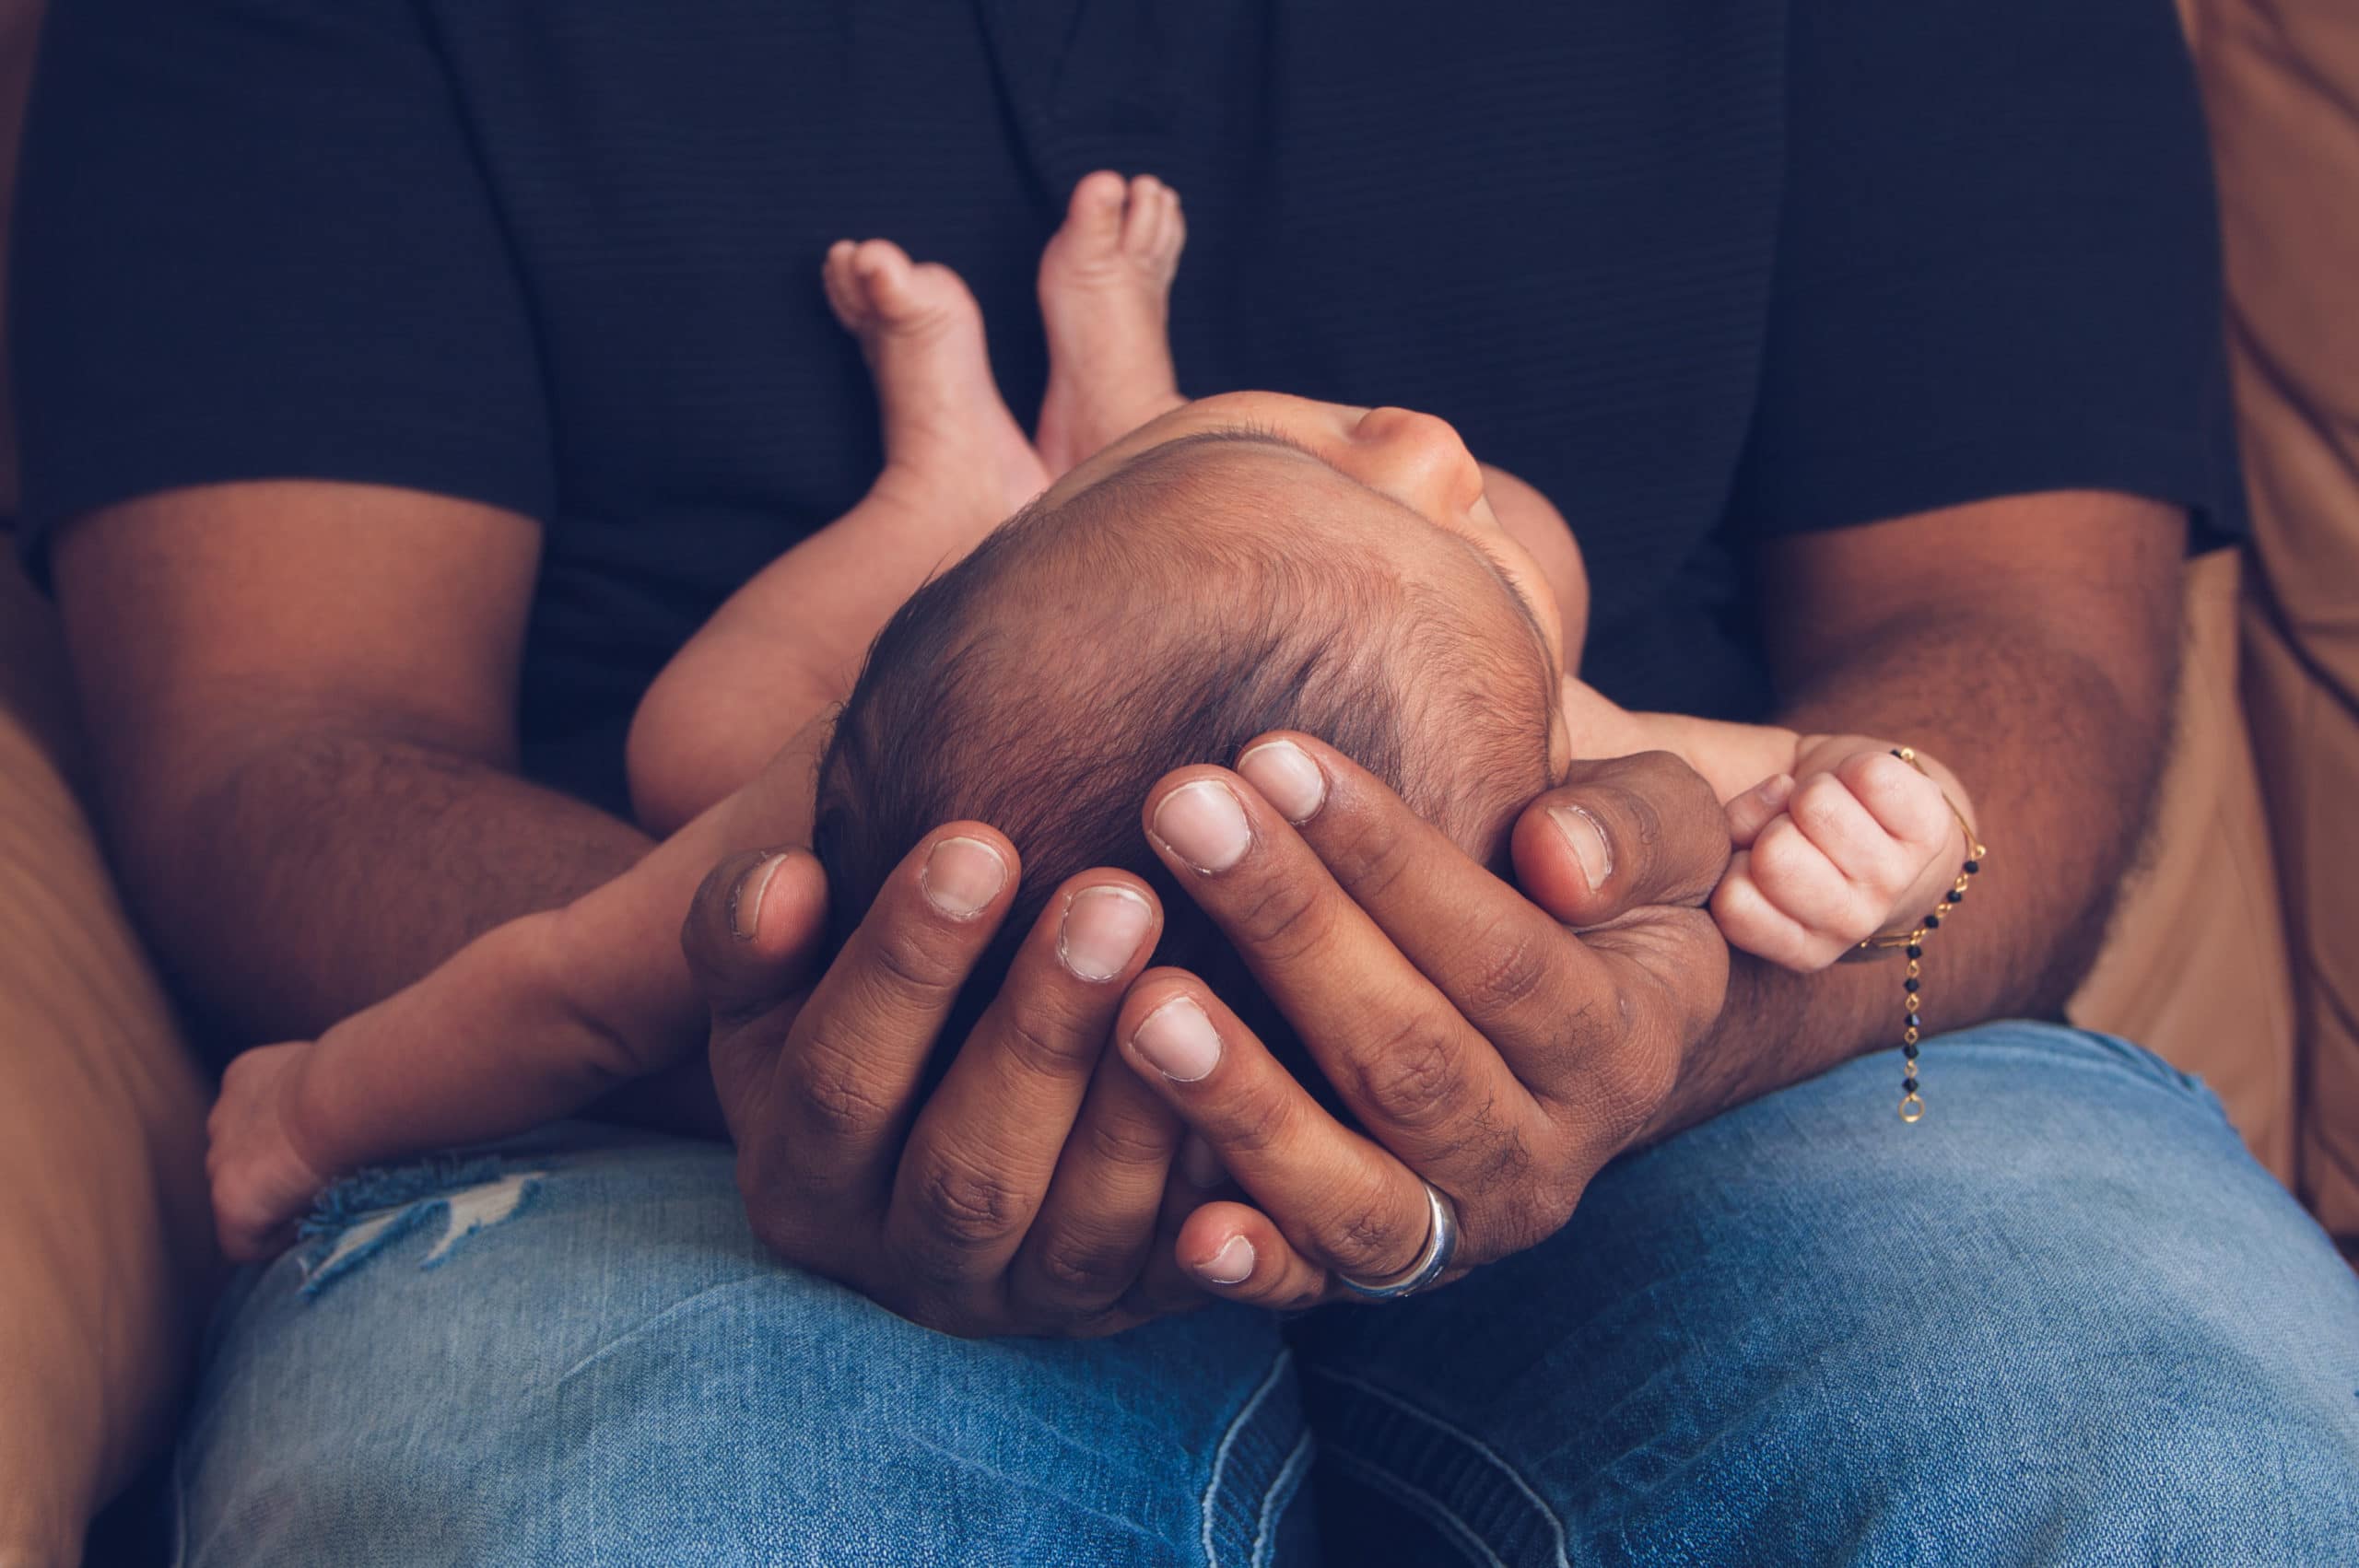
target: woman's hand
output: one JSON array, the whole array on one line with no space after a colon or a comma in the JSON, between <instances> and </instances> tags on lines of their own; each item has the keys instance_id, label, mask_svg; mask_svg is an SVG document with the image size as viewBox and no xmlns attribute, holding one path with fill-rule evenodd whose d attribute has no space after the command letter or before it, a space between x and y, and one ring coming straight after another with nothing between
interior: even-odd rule
<instances>
[{"instance_id":1,"label":"woman's hand","mask_svg":"<svg viewBox=\"0 0 2359 1568\"><path fill-rule=\"evenodd\" d=\"M712 1007L712 1077L738 1149L738 1178L757 1235L786 1260L848 1283L913 1321L963 1335L1105 1333L1206 1300L1178 1269L1171 1241L1179 1222L1209 1193L1175 1168L1179 1119L1106 1046L1126 990L1161 934L1161 908L1142 882L1117 870L1081 873L1062 885L1024 942L1002 989L935 1088L920 1102L925 1067L962 985L1003 920L1021 871L1013 845L980 824L953 824L930 834L890 876L866 919L825 974L812 975L826 894L817 863L800 852L737 855L719 865L698 894L683 933L685 950Z\"/></svg>"},{"instance_id":2,"label":"woman's hand","mask_svg":"<svg viewBox=\"0 0 2359 1568\"><path fill-rule=\"evenodd\" d=\"M1684 1051L1716 1021L1726 988L1728 950L1701 906L1730 859L1725 813L1702 778L1667 754L1576 766L1572 780L1526 808L1511 840L1521 893L1478 865L1374 778L1319 741L1285 733L1250 745L1235 770L1191 766L1161 780L1146 804L1148 837L1177 878L1228 936L1366 1131L1352 1130L1324 1110L1199 978L1177 969L1152 972L1132 988L1119 1020L1121 1048L1146 1082L1203 1137L1250 1200L1202 1204L1181 1228L1177 1256L1206 1288L1231 1299L1295 1309L1344 1295L1337 1275L1382 1280L1418 1259L1432 1224L1422 1176L1452 1200L1461 1230L1452 1274L1537 1244L1567 1223L1592 1175L1644 1131L1676 1082Z\"/></svg>"}]
</instances>

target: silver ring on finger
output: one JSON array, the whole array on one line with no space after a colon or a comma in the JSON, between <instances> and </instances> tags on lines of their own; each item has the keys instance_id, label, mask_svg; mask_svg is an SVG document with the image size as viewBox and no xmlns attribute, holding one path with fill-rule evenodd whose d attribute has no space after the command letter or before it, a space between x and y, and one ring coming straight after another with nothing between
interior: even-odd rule
<instances>
[{"instance_id":1,"label":"silver ring on finger","mask_svg":"<svg viewBox=\"0 0 2359 1568\"><path fill-rule=\"evenodd\" d=\"M1438 1281L1449 1267L1458 1245L1459 1226L1451 1200L1428 1180L1424 1184L1430 1217L1428 1235L1418 1257L1402 1270L1378 1280L1362 1280L1338 1271L1334 1277L1344 1288L1367 1299L1395 1300L1415 1293Z\"/></svg>"}]
</instances>

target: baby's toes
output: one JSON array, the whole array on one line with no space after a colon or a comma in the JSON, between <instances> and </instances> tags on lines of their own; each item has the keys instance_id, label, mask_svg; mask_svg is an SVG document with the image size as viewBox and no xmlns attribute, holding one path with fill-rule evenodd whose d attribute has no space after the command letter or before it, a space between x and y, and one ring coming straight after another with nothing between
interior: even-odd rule
<instances>
[{"instance_id":1,"label":"baby's toes","mask_svg":"<svg viewBox=\"0 0 2359 1568\"><path fill-rule=\"evenodd\" d=\"M851 266L856 287L869 310L887 326L914 310L911 293L914 267L904 251L891 240L873 240L860 243L851 254Z\"/></svg>"},{"instance_id":2,"label":"baby's toes","mask_svg":"<svg viewBox=\"0 0 2359 1568\"><path fill-rule=\"evenodd\" d=\"M1146 198L1147 218L1134 226L1137 238L1126 237L1126 244L1140 265L1145 268L1156 282L1167 288L1174 277L1186 235L1183 207L1177 191L1157 180Z\"/></svg>"},{"instance_id":3,"label":"baby's toes","mask_svg":"<svg viewBox=\"0 0 2359 1568\"><path fill-rule=\"evenodd\" d=\"M1139 175L1130 182L1124 211L1121 243L1123 251L1138 261L1152 263L1158 259L1177 201L1176 193L1153 175Z\"/></svg>"},{"instance_id":4,"label":"baby's toes","mask_svg":"<svg viewBox=\"0 0 2359 1568\"><path fill-rule=\"evenodd\" d=\"M869 313L864 287L855 275L852 264L857 246L849 239L837 240L829 249L822 266L823 290L832 314L846 330L857 333L868 323Z\"/></svg>"},{"instance_id":5,"label":"baby's toes","mask_svg":"<svg viewBox=\"0 0 2359 1568\"><path fill-rule=\"evenodd\" d=\"M1085 254L1108 254L1121 247L1134 181L1127 181L1117 172L1100 170L1085 177L1076 186L1070 200L1063 231L1069 241L1080 247Z\"/></svg>"}]
</instances>

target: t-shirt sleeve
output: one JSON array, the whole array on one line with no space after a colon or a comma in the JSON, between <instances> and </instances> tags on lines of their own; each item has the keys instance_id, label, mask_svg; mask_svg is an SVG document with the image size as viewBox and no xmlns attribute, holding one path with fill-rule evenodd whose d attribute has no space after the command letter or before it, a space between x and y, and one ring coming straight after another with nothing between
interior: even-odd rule
<instances>
[{"instance_id":1,"label":"t-shirt sleeve","mask_svg":"<svg viewBox=\"0 0 2359 1568\"><path fill-rule=\"evenodd\" d=\"M2244 513L2227 391L2217 233L2205 133L2189 60L2167 0L1794 0L1790 31L1788 164L1769 317L1755 416L1730 506L1740 533L1779 534L1847 526L1997 496L2064 488L2114 488L2189 507L2199 545L2241 534Z\"/></svg>"},{"instance_id":2,"label":"t-shirt sleeve","mask_svg":"<svg viewBox=\"0 0 2359 1568\"><path fill-rule=\"evenodd\" d=\"M11 340L24 462L19 535L33 562L58 524L99 507L170 487L243 479L317 478L406 486L475 499L545 519L554 500L549 418L530 317L488 187L418 11L405 0L77 0L52 7L28 116L12 269Z\"/></svg>"}]
</instances>

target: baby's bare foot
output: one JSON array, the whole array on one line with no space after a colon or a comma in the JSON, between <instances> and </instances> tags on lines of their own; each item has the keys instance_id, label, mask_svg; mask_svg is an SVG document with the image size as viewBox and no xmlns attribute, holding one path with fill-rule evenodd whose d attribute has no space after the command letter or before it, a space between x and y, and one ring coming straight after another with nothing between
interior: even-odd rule
<instances>
[{"instance_id":1,"label":"baby's bare foot","mask_svg":"<svg viewBox=\"0 0 2359 1568\"><path fill-rule=\"evenodd\" d=\"M908 490L913 501L973 510L975 523L988 529L1045 489L1049 475L999 392L990 366L980 310L957 274L938 263L916 264L891 241L873 240L859 243L841 240L830 248L822 271L827 298L839 322L858 339L872 372L881 412L886 469L879 483Z\"/></svg>"},{"instance_id":2,"label":"baby's bare foot","mask_svg":"<svg viewBox=\"0 0 2359 1568\"><path fill-rule=\"evenodd\" d=\"M1149 175L1126 181L1118 174L1101 170L1086 177L1074 188L1065 222L1045 248L1039 273L1039 292L1050 352L1050 374L1037 432L1037 450L1053 476L1180 402L1168 336L1168 299L1186 235L1178 193Z\"/></svg>"}]
</instances>

